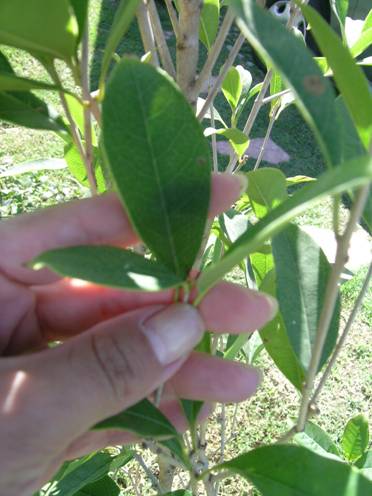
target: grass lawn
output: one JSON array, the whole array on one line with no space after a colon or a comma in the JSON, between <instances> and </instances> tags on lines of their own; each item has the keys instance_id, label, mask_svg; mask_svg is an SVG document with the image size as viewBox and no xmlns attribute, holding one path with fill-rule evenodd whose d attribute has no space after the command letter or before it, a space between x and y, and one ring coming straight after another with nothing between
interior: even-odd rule
<instances>
[{"instance_id":1,"label":"grass lawn","mask_svg":"<svg viewBox=\"0 0 372 496\"><path fill-rule=\"evenodd\" d=\"M87 195L87 191L79 185L66 169L48 170L1 178L2 173L23 162L54 157L63 158L63 142L55 134L19 128L0 122L0 217L7 217ZM365 413L372 421L372 377L370 365L372 361L372 339L369 327L372 316L372 292L370 291L359 317L355 323L340 358L320 398L319 404L320 414L315 421L329 433L335 442L339 439L347 419L359 413ZM256 364L263 372L263 382L256 396L250 400L239 405L236 412L236 428L225 450L225 460L258 445L275 441L287 429L297 412L298 396L295 390L273 365L266 352L262 352ZM317 145L308 127L295 107L291 106L281 116L273 130L272 140L289 154L290 159L278 167L288 176L301 175L318 176L323 169L323 162ZM112 20L117 0L91 0L92 69L91 78L93 88L97 81L103 48ZM130 464L131 476L124 470L118 476L126 495L152 494L149 481L137 466ZM19 74L42 80L49 80L42 67L25 54L15 50L4 49ZM211 418L207 435L209 455L216 463L219 459L219 440L221 425L221 407L218 406ZM325 227L332 226L330 201L326 201L297 220L301 224L309 224ZM364 268L342 288L343 300L342 329L355 297L361 285ZM118 52L142 55L143 51L135 22L120 45ZM254 65L250 47L245 43L238 57L238 62L251 71L255 83L263 79L264 73ZM220 494L228 495L257 494L242 481L226 480ZM269 109L262 109L252 132L252 137L263 137L267 126ZM228 120L228 106L220 94L215 104L222 116ZM228 439L235 406L226 405L226 426ZM51 104L60 109L57 96L50 92L38 91ZM166 11L158 4L165 31L172 31ZM232 31L218 65L223 61L237 34ZM175 49L174 37L170 36L169 43L173 54ZM234 272L231 278L238 282L241 274ZM227 161L221 156L220 169ZM253 162L249 161L246 167L251 168ZM68 78L66 70L61 67L62 72ZM206 54L202 51L202 61ZM155 461L150 457L150 465ZM139 493L133 488L137 485Z\"/></svg>"}]
</instances>

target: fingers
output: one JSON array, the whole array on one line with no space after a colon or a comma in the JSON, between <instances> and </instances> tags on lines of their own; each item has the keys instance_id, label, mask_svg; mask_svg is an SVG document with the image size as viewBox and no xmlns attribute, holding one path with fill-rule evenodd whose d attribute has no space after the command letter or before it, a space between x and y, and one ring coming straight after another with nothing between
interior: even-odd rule
<instances>
[{"instance_id":1,"label":"fingers","mask_svg":"<svg viewBox=\"0 0 372 496\"><path fill-rule=\"evenodd\" d=\"M0 236L2 243L0 270L13 279L26 284L42 284L56 280L55 276L51 277L51 273L45 270L36 273L21 266L42 252L53 248L83 244L118 244L126 246L134 244L139 241L116 195L111 193L98 197L77 201L47 209L41 212L20 216L2 224ZM213 217L227 209L239 196L242 186L242 179L238 176L234 176L226 174L212 174L212 189L210 209L210 216Z\"/></svg>"},{"instance_id":2,"label":"fingers","mask_svg":"<svg viewBox=\"0 0 372 496\"><path fill-rule=\"evenodd\" d=\"M261 375L259 371L253 367L249 367L237 362L228 361L218 357L200 353L193 352L177 373L170 379L170 384L173 389L174 394L181 398L220 403L239 402L244 401L255 393L261 379Z\"/></svg>"},{"instance_id":3,"label":"fingers","mask_svg":"<svg viewBox=\"0 0 372 496\"><path fill-rule=\"evenodd\" d=\"M74 439L88 430L92 425L132 405L148 395L173 375L183 363L187 355L202 337L204 324L196 309L189 305L177 304L167 308L154 306L132 312L106 322L58 347L32 355L4 360L1 364L12 364L8 385L0 396L0 412L8 414L7 424L10 433L17 430L17 438L24 436L24 443L39 443L39 437L44 437L40 444L54 446L67 447ZM38 429L43 424L43 431Z\"/></svg>"},{"instance_id":4,"label":"fingers","mask_svg":"<svg viewBox=\"0 0 372 496\"><path fill-rule=\"evenodd\" d=\"M77 284L73 281L65 280L46 286L41 286L35 289L37 296L37 312L42 332L46 339L65 339L83 331L102 321L137 308L155 304L170 304L173 296L171 290L157 293L125 292L88 284ZM221 282L210 290L199 306L200 311L208 329L215 332L223 332L236 333L249 332L259 328L272 318L276 312L277 306L275 300L265 294L250 290L228 282Z\"/></svg>"}]
</instances>

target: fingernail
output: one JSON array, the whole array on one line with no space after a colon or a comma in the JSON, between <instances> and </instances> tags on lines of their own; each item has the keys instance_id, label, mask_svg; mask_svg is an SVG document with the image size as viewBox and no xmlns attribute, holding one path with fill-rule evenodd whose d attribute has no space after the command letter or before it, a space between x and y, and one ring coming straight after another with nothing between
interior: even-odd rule
<instances>
[{"instance_id":1,"label":"fingernail","mask_svg":"<svg viewBox=\"0 0 372 496\"><path fill-rule=\"evenodd\" d=\"M233 175L239 180L240 184L240 195L241 195L246 192L248 185L248 179L246 175L242 173L237 173Z\"/></svg>"},{"instance_id":2,"label":"fingernail","mask_svg":"<svg viewBox=\"0 0 372 496\"><path fill-rule=\"evenodd\" d=\"M166 365L182 357L193 349L203 336L204 326L203 322L198 312L193 306L184 304L175 304L170 306L153 316L143 322L141 326L143 332L147 338L152 348L154 353L161 364Z\"/></svg>"}]
</instances>

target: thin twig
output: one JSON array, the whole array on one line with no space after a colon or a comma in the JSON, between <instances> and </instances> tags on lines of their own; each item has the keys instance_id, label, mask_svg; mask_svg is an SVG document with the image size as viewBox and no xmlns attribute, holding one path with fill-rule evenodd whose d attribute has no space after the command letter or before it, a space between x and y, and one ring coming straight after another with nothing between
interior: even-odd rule
<instances>
[{"instance_id":1,"label":"thin twig","mask_svg":"<svg viewBox=\"0 0 372 496\"><path fill-rule=\"evenodd\" d=\"M139 4L137 10L137 19L142 41L145 53L150 51L151 55L150 63L156 67L159 67L159 61L155 43L154 35L149 15L148 5L142 0Z\"/></svg>"},{"instance_id":2,"label":"thin twig","mask_svg":"<svg viewBox=\"0 0 372 496\"><path fill-rule=\"evenodd\" d=\"M197 116L198 120L201 121L209 109L213 104L214 99L221 87L227 73L233 64L237 55L239 52L241 47L245 40L244 35L240 34L233 46L226 60L207 97L200 111Z\"/></svg>"},{"instance_id":3,"label":"thin twig","mask_svg":"<svg viewBox=\"0 0 372 496\"><path fill-rule=\"evenodd\" d=\"M350 240L354 230L360 218L369 193L369 184L358 190L349 218L346 228L338 243L335 262L330 275L327 286L322 310L319 321L315 342L313 346L309 368L304 389L298 417L297 428L299 432L303 430L306 422L311 405L310 401L315 379L319 366L320 360L335 306L339 291L338 285L343 268L347 260L347 256Z\"/></svg>"},{"instance_id":4,"label":"thin twig","mask_svg":"<svg viewBox=\"0 0 372 496\"><path fill-rule=\"evenodd\" d=\"M325 383L328 378L335 363L344 344L346 339L364 299L366 293L368 289L372 273L372 262L371 262L366 276L361 289L354 303L354 305L341 336L339 339L328 364L314 393L311 399L310 404L315 404L320 393Z\"/></svg>"},{"instance_id":5,"label":"thin twig","mask_svg":"<svg viewBox=\"0 0 372 496\"><path fill-rule=\"evenodd\" d=\"M264 104L270 103L272 101L276 99L291 93L291 91L290 89L286 89L284 90L279 92L275 94L269 96L263 99L262 102Z\"/></svg>"},{"instance_id":6,"label":"thin twig","mask_svg":"<svg viewBox=\"0 0 372 496\"><path fill-rule=\"evenodd\" d=\"M151 483L155 490L156 489L161 494L162 494L162 490L157 479L142 457L139 453L135 453L134 455L134 459L136 460L150 480Z\"/></svg>"},{"instance_id":7,"label":"thin twig","mask_svg":"<svg viewBox=\"0 0 372 496\"><path fill-rule=\"evenodd\" d=\"M94 162L92 138L92 126L90 102L91 102L90 92L89 77L89 21L87 16L85 29L82 41L81 75L82 85L82 94L84 105L84 127L85 149L85 159L88 179L91 191L93 195L97 194L97 185L94 170Z\"/></svg>"},{"instance_id":8,"label":"thin twig","mask_svg":"<svg viewBox=\"0 0 372 496\"><path fill-rule=\"evenodd\" d=\"M206 81L210 79L213 69L221 52L225 42L227 36L230 30L234 18L229 8L224 18L217 36L210 50L206 61L201 71L195 84L194 91L194 97L197 98L201 92L202 89Z\"/></svg>"},{"instance_id":9,"label":"thin twig","mask_svg":"<svg viewBox=\"0 0 372 496\"><path fill-rule=\"evenodd\" d=\"M69 124L70 126L73 141L76 146L85 166L89 182L92 195L96 194L95 182L91 182L91 176L89 172L89 163L87 162L86 153L82 141L80 137L79 131L70 111L64 92L60 90L59 94L62 106ZM60 79L58 74L53 64L50 64L47 69L53 81L60 86Z\"/></svg>"},{"instance_id":10,"label":"thin twig","mask_svg":"<svg viewBox=\"0 0 372 496\"><path fill-rule=\"evenodd\" d=\"M150 19L152 26L157 47L162 64L164 68L172 78L176 78L176 72L164 34L164 33L156 6L154 0L148 0L148 7Z\"/></svg>"},{"instance_id":11,"label":"thin twig","mask_svg":"<svg viewBox=\"0 0 372 496\"><path fill-rule=\"evenodd\" d=\"M179 34L179 23L176 10L175 9L173 5L172 0L165 0L165 2L168 12L169 16L173 29L175 35L177 40Z\"/></svg>"},{"instance_id":12,"label":"thin twig","mask_svg":"<svg viewBox=\"0 0 372 496\"><path fill-rule=\"evenodd\" d=\"M224 461L226 441L226 409L225 404L221 404L221 418L220 425L221 423L220 444L220 463L223 463Z\"/></svg>"},{"instance_id":13,"label":"thin twig","mask_svg":"<svg viewBox=\"0 0 372 496\"><path fill-rule=\"evenodd\" d=\"M217 140L216 135L214 132L211 137L212 146L212 150L213 168L214 172L218 172L218 166L217 145ZM212 128L216 128L215 127L214 108L212 104L210 107L211 124Z\"/></svg>"},{"instance_id":14,"label":"thin twig","mask_svg":"<svg viewBox=\"0 0 372 496\"><path fill-rule=\"evenodd\" d=\"M262 103L265 96L269 87L273 74L272 70L269 70L266 74L264 79L262 85L261 89L255 100L247 120L243 130L244 134L249 137L250 134L258 114L262 106ZM238 161L238 156L235 152L231 158L226 170L226 172L233 172L235 168Z\"/></svg>"},{"instance_id":15,"label":"thin twig","mask_svg":"<svg viewBox=\"0 0 372 496\"><path fill-rule=\"evenodd\" d=\"M269 122L263 142L253 170L257 170L260 165L264 155L273 127L277 117L278 112L280 108L279 104L274 107L274 108L271 113ZM239 167L235 170L239 171Z\"/></svg>"}]
</instances>

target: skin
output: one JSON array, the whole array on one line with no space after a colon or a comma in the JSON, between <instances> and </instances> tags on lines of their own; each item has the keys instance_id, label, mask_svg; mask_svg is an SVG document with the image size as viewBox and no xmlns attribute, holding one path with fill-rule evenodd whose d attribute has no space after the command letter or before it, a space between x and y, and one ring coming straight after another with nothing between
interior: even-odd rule
<instances>
[{"instance_id":1,"label":"skin","mask_svg":"<svg viewBox=\"0 0 372 496\"><path fill-rule=\"evenodd\" d=\"M47 270L33 271L24 266L26 262L48 249L87 243L132 246L138 240L116 196L109 194L103 196L74 202L0 223L0 312L0 494L28 496L41 487L65 461L112 444L123 444L135 440L129 433L110 430L90 432L91 426L133 404L152 393L159 385L166 383L161 409L180 430L185 428L185 422L176 397L202 400L206 402L238 402L246 399L254 392L259 382L259 374L255 369L191 351L206 329L219 333L226 332L239 333L254 331L272 318L276 310L274 302L263 295L223 281L213 288L196 309L189 305L172 305L172 291L153 293L139 293L114 290L59 277ZM170 363L162 363L140 329L155 316L165 325L182 311L196 329L196 338ZM241 184L236 177L225 175L213 176L210 216L214 216L228 208L239 195ZM63 340L63 345L48 349L48 341Z\"/></svg>"}]
</instances>

